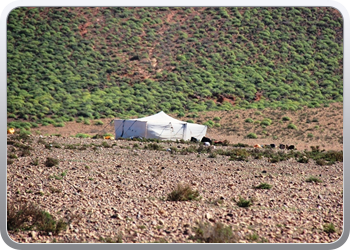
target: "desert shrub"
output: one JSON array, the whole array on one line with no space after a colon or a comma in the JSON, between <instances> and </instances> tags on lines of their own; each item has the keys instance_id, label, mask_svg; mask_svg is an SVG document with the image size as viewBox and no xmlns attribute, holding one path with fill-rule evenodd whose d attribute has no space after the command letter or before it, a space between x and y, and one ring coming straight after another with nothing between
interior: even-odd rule
<instances>
[{"instance_id":1,"label":"desert shrub","mask_svg":"<svg viewBox=\"0 0 350 250\"><path fill-rule=\"evenodd\" d=\"M37 166L39 165L39 160L40 159L36 158L32 160L32 165Z\"/></svg>"},{"instance_id":2,"label":"desert shrub","mask_svg":"<svg viewBox=\"0 0 350 250\"><path fill-rule=\"evenodd\" d=\"M263 183L259 184L259 185L254 188L256 189L271 189L272 187L273 186L267 183Z\"/></svg>"},{"instance_id":3,"label":"desert shrub","mask_svg":"<svg viewBox=\"0 0 350 250\"><path fill-rule=\"evenodd\" d=\"M21 156L23 157L30 156L31 155L31 151L28 149L23 149L21 152Z\"/></svg>"},{"instance_id":4,"label":"desert shrub","mask_svg":"<svg viewBox=\"0 0 350 250\"><path fill-rule=\"evenodd\" d=\"M255 121L253 119L249 118L248 118L244 121L247 123L253 123Z\"/></svg>"},{"instance_id":5,"label":"desert shrub","mask_svg":"<svg viewBox=\"0 0 350 250\"><path fill-rule=\"evenodd\" d=\"M309 138L313 138L313 134L312 133L308 133L307 136Z\"/></svg>"},{"instance_id":6,"label":"desert shrub","mask_svg":"<svg viewBox=\"0 0 350 250\"><path fill-rule=\"evenodd\" d=\"M93 139L103 139L104 137L105 136L100 134L96 134L91 137Z\"/></svg>"},{"instance_id":7,"label":"desert shrub","mask_svg":"<svg viewBox=\"0 0 350 250\"><path fill-rule=\"evenodd\" d=\"M179 112L177 115L177 117L184 117L185 116L184 112Z\"/></svg>"},{"instance_id":8,"label":"desert shrub","mask_svg":"<svg viewBox=\"0 0 350 250\"><path fill-rule=\"evenodd\" d=\"M70 221L66 222L62 219L58 220L59 221L54 220L53 216L47 212L40 209L35 205L31 203L16 201L7 204L7 226L8 230L15 230L15 231L23 229L34 229L48 233L50 232L56 235L61 231L65 230Z\"/></svg>"},{"instance_id":9,"label":"desert shrub","mask_svg":"<svg viewBox=\"0 0 350 250\"><path fill-rule=\"evenodd\" d=\"M252 205L253 204L253 200L251 199L247 200L243 198L240 196L239 195L239 199L238 201L234 200L239 207L248 207Z\"/></svg>"},{"instance_id":10,"label":"desert shrub","mask_svg":"<svg viewBox=\"0 0 350 250\"><path fill-rule=\"evenodd\" d=\"M197 152L197 147L194 145L190 145L189 147L183 148L181 149L180 154L186 155L187 154Z\"/></svg>"},{"instance_id":11,"label":"desert shrub","mask_svg":"<svg viewBox=\"0 0 350 250\"><path fill-rule=\"evenodd\" d=\"M217 156L218 155L214 152L213 152L209 154L208 158L216 158Z\"/></svg>"},{"instance_id":12,"label":"desert shrub","mask_svg":"<svg viewBox=\"0 0 350 250\"><path fill-rule=\"evenodd\" d=\"M99 239L101 242L106 243L122 243L122 234L118 234L116 239L114 239L110 237L105 238L101 237Z\"/></svg>"},{"instance_id":13,"label":"desert shrub","mask_svg":"<svg viewBox=\"0 0 350 250\"><path fill-rule=\"evenodd\" d=\"M16 154L12 153L8 155L8 158L13 159L17 159L18 157Z\"/></svg>"},{"instance_id":14,"label":"desert shrub","mask_svg":"<svg viewBox=\"0 0 350 250\"><path fill-rule=\"evenodd\" d=\"M104 123L100 120L96 121L95 121L94 125L104 125Z\"/></svg>"},{"instance_id":15,"label":"desert shrub","mask_svg":"<svg viewBox=\"0 0 350 250\"><path fill-rule=\"evenodd\" d=\"M156 143L151 143L149 144L144 146L144 149L155 150L160 150L158 151L163 150L164 150L163 146L160 145Z\"/></svg>"},{"instance_id":16,"label":"desert shrub","mask_svg":"<svg viewBox=\"0 0 350 250\"><path fill-rule=\"evenodd\" d=\"M58 122L60 123L56 123L55 122L54 127L64 127L65 126L64 122Z\"/></svg>"},{"instance_id":17,"label":"desert shrub","mask_svg":"<svg viewBox=\"0 0 350 250\"><path fill-rule=\"evenodd\" d=\"M212 121L210 120L202 124L207 126L211 128L216 124Z\"/></svg>"},{"instance_id":18,"label":"desert shrub","mask_svg":"<svg viewBox=\"0 0 350 250\"><path fill-rule=\"evenodd\" d=\"M84 121L84 117L81 117L81 116L77 118L76 122L79 123L83 122Z\"/></svg>"},{"instance_id":19,"label":"desert shrub","mask_svg":"<svg viewBox=\"0 0 350 250\"><path fill-rule=\"evenodd\" d=\"M199 222L201 223L197 223L197 225L194 229L195 235L189 238L200 243L202 242L209 243L236 243L238 240L238 236L234 234L231 227L230 226L226 226L220 222L216 223L212 226L211 224L206 222L207 223Z\"/></svg>"},{"instance_id":20,"label":"desert shrub","mask_svg":"<svg viewBox=\"0 0 350 250\"><path fill-rule=\"evenodd\" d=\"M249 147L249 145L248 144L240 143L238 143L236 144L231 145L234 147Z\"/></svg>"},{"instance_id":21,"label":"desert shrub","mask_svg":"<svg viewBox=\"0 0 350 250\"><path fill-rule=\"evenodd\" d=\"M337 161L339 162L343 162L343 151L336 151L330 150L332 151L328 151L324 153L324 159L328 161L333 162Z\"/></svg>"},{"instance_id":22,"label":"desert shrub","mask_svg":"<svg viewBox=\"0 0 350 250\"><path fill-rule=\"evenodd\" d=\"M325 224L323 227L324 232L329 233L329 234L332 233L336 232L336 231L335 227L333 223L329 223L331 224Z\"/></svg>"},{"instance_id":23,"label":"desert shrub","mask_svg":"<svg viewBox=\"0 0 350 250\"><path fill-rule=\"evenodd\" d=\"M261 115L263 114L259 111L255 111L254 114L257 115Z\"/></svg>"},{"instance_id":24,"label":"desert shrub","mask_svg":"<svg viewBox=\"0 0 350 250\"><path fill-rule=\"evenodd\" d=\"M45 165L48 167L52 167L57 165L59 164L59 160L54 158L48 157L47 158L45 162Z\"/></svg>"},{"instance_id":25,"label":"desert shrub","mask_svg":"<svg viewBox=\"0 0 350 250\"><path fill-rule=\"evenodd\" d=\"M168 193L167 200L170 201L185 201L198 200L200 199L199 194L200 193L196 190L192 190L190 186L188 185L185 186L179 183L176 188L177 189L173 190L169 195Z\"/></svg>"},{"instance_id":26,"label":"desert shrub","mask_svg":"<svg viewBox=\"0 0 350 250\"><path fill-rule=\"evenodd\" d=\"M213 142L213 145L217 145L228 146L230 142L227 140L223 140L225 141L220 141L222 142L218 143Z\"/></svg>"},{"instance_id":27,"label":"desert shrub","mask_svg":"<svg viewBox=\"0 0 350 250\"><path fill-rule=\"evenodd\" d=\"M271 120L266 118L267 119L262 120L260 123L261 126L267 126L271 125L272 121Z\"/></svg>"},{"instance_id":28,"label":"desert shrub","mask_svg":"<svg viewBox=\"0 0 350 250\"><path fill-rule=\"evenodd\" d=\"M207 146L201 145L197 148L196 152L197 151L199 153L211 153L212 149L212 148Z\"/></svg>"},{"instance_id":29,"label":"desert shrub","mask_svg":"<svg viewBox=\"0 0 350 250\"><path fill-rule=\"evenodd\" d=\"M311 182L320 183L323 181L318 178L313 176L312 176L308 178L307 177L306 182Z\"/></svg>"},{"instance_id":30,"label":"desert shrub","mask_svg":"<svg viewBox=\"0 0 350 250\"><path fill-rule=\"evenodd\" d=\"M302 163L308 163L309 161L309 159L305 156L301 156L303 157L299 157L297 160L297 162Z\"/></svg>"},{"instance_id":31,"label":"desert shrub","mask_svg":"<svg viewBox=\"0 0 350 250\"><path fill-rule=\"evenodd\" d=\"M85 119L83 123L86 125L90 125L91 124L90 121L91 120Z\"/></svg>"},{"instance_id":32,"label":"desert shrub","mask_svg":"<svg viewBox=\"0 0 350 250\"><path fill-rule=\"evenodd\" d=\"M110 148L113 146L109 145L106 141L103 141L101 144L102 147L106 148Z\"/></svg>"},{"instance_id":33,"label":"desert shrub","mask_svg":"<svg viewBox=\"0 0 350 250\"><path fill-rule=\"evenodd\" d=\"M74 136L77 138L90 138L90 135L81 133L78 133Z\"/></svg>"},{"instance_id":34,"label":"desert shrub","mask_svg":"<svg viewBox=\"0 0 350 250\"><path fill-rule=\"evenodd\" d=\"M292 124L289 124L287 128L290 129L297 130L297 126L291 123Z\"/></svg>"},{"instance_id":35,"label":"desert shrub","mask_svg":"<svg viewBox=\"0 0 350 250\"><path fill-rule=\"evenodd\" d=\"M236 113L235 118L240 118L240 116L241 115L237 114Z\"/></svg>"},{"instance_id":36,"label":"desert shrub","mask_svg":"<svg viewBox=\"0 0 350 250\"><path fill-rule=\"evenodd\" d=\"M250 133L245 137L252 139L257 139L257 135L254 133Z\"/></svg>"},{"instance_id":37,"label":"desert shrub","mask_svg":"<svg viewBox=\"0 0 350 250\"><path fill-rule=\"evenodd\" d=\"M191 119L190 119L185 122L189 123L193 123L195 122Z\"/></svg>"},{"instance_id":38,"label":"desert shrub","mask_svg":"<svg viewBox=\"0 0 350 250\"><path fill-rule=\"evenodd\" d=\"M222 119L219 117L214 117L213 120L216 121L220 121Z\"/></svg>"},{"instance_id":39,"label":"desert shrub","mask_svg":"<svg viewBox=\"0 0 350 250\"><path fill-rule=\"evenodd\" d=\"M291 118L287 116L283 116L285 117L282 117L282 121L290 121L291 119Z\"/></svg>"}]
</instances>

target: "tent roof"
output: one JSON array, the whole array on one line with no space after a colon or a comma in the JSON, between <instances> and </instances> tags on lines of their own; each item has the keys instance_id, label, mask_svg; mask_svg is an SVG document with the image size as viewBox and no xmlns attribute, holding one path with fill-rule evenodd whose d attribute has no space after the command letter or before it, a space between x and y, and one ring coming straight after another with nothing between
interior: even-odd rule
<instances>
[{"instance_id":1,"label":"tent roof","mask_svg":"<svg viewBox=\"0 0 350 250\"><path fill-rule=\"evenodd\" d=\"M162 111L153 115L141 118L133 119L130 120L146 121L163 122L183 123L187 123L186 122L173 118Z\"/></svg>"}]
</instances>

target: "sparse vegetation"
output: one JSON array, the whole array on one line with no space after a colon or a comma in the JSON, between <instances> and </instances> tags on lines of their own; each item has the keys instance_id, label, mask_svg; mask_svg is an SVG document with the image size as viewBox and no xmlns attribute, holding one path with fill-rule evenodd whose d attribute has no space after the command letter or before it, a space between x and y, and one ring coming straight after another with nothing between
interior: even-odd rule
<instances>
[{"instance_id":1,"label":"sparse vegetation","mask_svg":"<svg viewBox=\"0 0 350 250\"><path fill-rule=\"evenodd\" d=\"M314 176L310 176L310 177L306 179L306 182L308 182L321 183L323 181L318 178Z\"/></svg>"},{"instance_id":2,"label":"sparse vegetation","mask_svg":"<svg viewBox=\"0 0 350 250\"><path fill-rule=\"evenodd\" d=\"M59 164L59 160L54 158L48 157L47 158L45 162L45 164L48 168L49 167L57 166Z\"/></svg>"},{"instance_id":3,"label":"sparse vegetation","mask_svg":"<svg viewBox=\"0 0 350 250\"><path fill-rule=\"evenodd\" d=\"M238 242L238 236L233 232L231 227L225 225L219 222L212 225L208 223L199 222L195 228L194 227L195 236L189 238L199 243L234 243Z\"/></svg>"},{"instance_id":4,"label":"sparse vegetation","mask_svg":"<svg viewBox=\"0 0 350 250\"><path fill-rule=\"evenodd\" d=\"M272 187L273 186L267 183L263 183L259 184L259 185L254 188L256 189L271 189Z\"/></svg>"},{"instance_id":5,"label":"sparse vegetation","mask_svg":"<svg viewBox=\"0 0 350 250\"><path fill-rule=\"evenodd\" d=\"M184 201L199 200L200 198L199 192L196 190L192 190L192 188L188 185L184 185L179 183L175 189L175 190L168 194L167 199L169 201Z\"/></svg>"},{"instance_id":6,"label":"sparse vegetation","mask_svg":"<svg viewBox=\"0 0 350 250\"><path fill-rule=\"evenodd\" d=\"M66 223L62 218L56 221L51 214L38 208L37 206L32 203L27 203L18 201L13 203L8 203L7 208L7 226L8 230L13 230L34 229L48 233L50 232L56 235L67 227L67 225L71 222L73 218L69 219Z\"/></svg>"},{"instance_id":7,"label":"sparse vegetation","mask_svg":"<svg viewBox=\"0 0 350 250\"><path fill-rule=\"evenodd\" d=\"M257 137L258 136L254 133L249 133L247 136L247 138L252 139L256 139Z\"/></svg>"},{"instance_id":8,"label":"sparse vegetation","mask_svg":"<svg viewBox=\"0 0 350 250\"><path fill-rule=\"evenodd\" d=\"M239 195L239 199L238 201L234 200L239 207L251 207L249 206L253 205L253 199L249 199L247 200L243 198L240 196Z\"/></svg>"},{"instance_id":9,"label":"sparse vegetation","mask_svg":"<svg viewBox=\"0 0 350 250\"><path fill-rule=\"evenodd\" d=\"M335 227L333 223L328 223L330 224L325 224L323 227L324 232L329 233L327 234L335 233L336 231Z\"/></svg>"}]
</instances>

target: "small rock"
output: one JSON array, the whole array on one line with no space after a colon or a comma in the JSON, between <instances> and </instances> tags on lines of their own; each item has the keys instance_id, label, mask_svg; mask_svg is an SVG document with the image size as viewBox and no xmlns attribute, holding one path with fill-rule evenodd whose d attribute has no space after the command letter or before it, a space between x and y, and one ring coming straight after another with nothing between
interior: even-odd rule
<instances>
[{"instance_id":1,"label":"small rock","mask_svg":"<svg viewBox=\"0 0 350 250\"><path fill-rule=\"evenodd\" d=\"M32 239L36 239L37 237L37 232L33 231L32 230L29 234L30 237L32 237Z\"/></svg>"},{"instance_id":2,"label":"small rock","mask_svg":"<svg viewBox=\"0 0 350 250\"><path fill-rule=\"evenodd\" d=\"M210 220L212 217L213 216L209 213L206 213L205 216L206 219Z\"/></svg>"}]
</instances>

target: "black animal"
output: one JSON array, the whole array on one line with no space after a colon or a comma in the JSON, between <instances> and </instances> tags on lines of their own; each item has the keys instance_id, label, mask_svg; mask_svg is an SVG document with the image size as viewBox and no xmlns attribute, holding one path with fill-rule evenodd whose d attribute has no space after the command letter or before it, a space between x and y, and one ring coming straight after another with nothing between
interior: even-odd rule
<instances>
[{"instance_id":1,"label":"black animal","mask_svg":"<svg viewBox=\"0 0 350 250\"><path fill-rule=\"evenodd\" d=\"M293 145L289 145L287 149L290 150L296 149L295 148L295 146Z\"/></svg>"},{"instance_id":2,"label":"black animal","mask_svg":"<svg viewBox=\"0 0 350 250\"><path fill-rule=\"evenodd\" d=\"M281 149L285 149L286 147L286 145L282 144L280 144L279 147Z\"/></svg>"},{"instance_id":3,"label":"black animal","mask_svg":"<svg viewBox=\"0 0 350 250\"><path fill-rule=\"evenodd\" d=\"M204 137L203 137L201 141L202 142L210 142L208 143L212 144L212 140L210 138Z\"/></svg>"},{"instance_id":4,"label":"black animal","mask_svg":"<svg viewBox=\"0 0 350 250\"><path fill-rule=\"evenodd\" d=\"M194 142L198 142L198 139L194 137L193 138L192 136L190 141Z\"/></svg>"},{"instance_id":5,"label":"black animal","mask_svg":"<svg viewBox=\"0 0 350 250\"><path fill-rule=\"evenodd\" d=\"M270 144L271 149L272 148L275 148L277 146L274 144Z\"/></svg>"}]
</instances>

